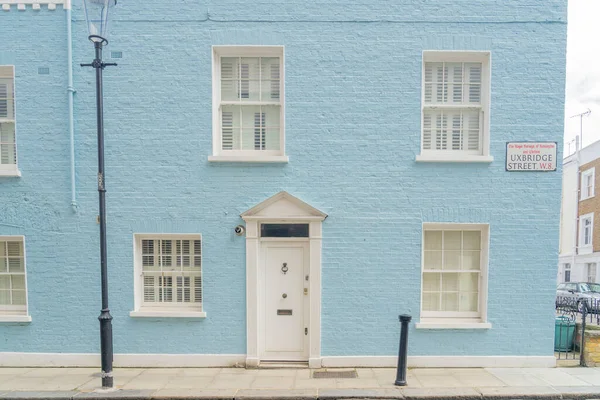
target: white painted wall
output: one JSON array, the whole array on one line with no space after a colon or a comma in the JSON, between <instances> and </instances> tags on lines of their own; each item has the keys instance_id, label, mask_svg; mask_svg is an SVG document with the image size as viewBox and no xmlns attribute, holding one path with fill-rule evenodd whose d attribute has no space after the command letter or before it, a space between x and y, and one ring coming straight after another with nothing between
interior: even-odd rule
<instances>
[{"instance_id":1,"label":"white painted wall","mask_svg":"<svg viewBox=\"0 0 600 400\"><path fill-rule=\"evenodd\" d=\"M571 156L564 160L563 167L562 192L561 214L560 223L560 246L559 253L561 257L569 255L572 255L573 247L574 243L575 215L577 204L575 193L577 189L577 169L575 156Z\"/></svg>"}]
</instances>

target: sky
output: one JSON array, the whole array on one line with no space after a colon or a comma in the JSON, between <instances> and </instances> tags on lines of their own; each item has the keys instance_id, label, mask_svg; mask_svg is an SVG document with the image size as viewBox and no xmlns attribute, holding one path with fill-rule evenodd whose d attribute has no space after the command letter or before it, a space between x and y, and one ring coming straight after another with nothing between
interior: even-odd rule
<instances>
[{"instance_id":1,"label":"sky","mask_svg":"<svg viewBox=\"0 0 600 400\"><path fill-rule=\"evenodd\" d=\"M570 117L591 109L591 114L583 119L583 146L586 146L600 139L600 0L569 0L568 7L567 69L566 78L565 125L565 140L564 155L575 152L574 140L580 131L580 117Z\"/></svg>"}]
</instances>

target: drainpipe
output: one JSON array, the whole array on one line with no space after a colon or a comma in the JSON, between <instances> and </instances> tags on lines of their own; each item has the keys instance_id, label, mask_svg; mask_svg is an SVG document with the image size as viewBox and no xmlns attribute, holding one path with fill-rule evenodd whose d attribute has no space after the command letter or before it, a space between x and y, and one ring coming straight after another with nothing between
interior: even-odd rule
<instances>
[{"instance_id":1,"label":"drainpipe","mask_svg":"<svg viewBox=\"0 0 600 400\"><path fill-rule=\"evenodd\" d=\"M69 121L70 153L70 164L71 186L71 205L73 212L77 212L76 189L75 173L74 126L74 95L75 91L73 87L73 74L72 39L72 23L71 0L66 0L64 6L66 10L67 34L68 80L68 85L67 89L68 95Z\"/></svg>"}]
</instances>

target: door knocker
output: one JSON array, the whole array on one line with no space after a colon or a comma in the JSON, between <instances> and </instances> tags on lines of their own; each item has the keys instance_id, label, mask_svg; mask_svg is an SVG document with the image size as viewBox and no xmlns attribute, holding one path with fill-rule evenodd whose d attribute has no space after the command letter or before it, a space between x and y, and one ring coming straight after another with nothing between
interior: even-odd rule
<instances>
[{"instance_id":1,"label":"door knocker","mask_svg":"<svg viewBox=\"0 0 600 400\"><path fill-rule=\"evenodd\" d=\"M288 270L287 263L283 263L283 267L282 265L281 271L285 274L287 273L289 269Z\"/></svg>"}]
</instances>

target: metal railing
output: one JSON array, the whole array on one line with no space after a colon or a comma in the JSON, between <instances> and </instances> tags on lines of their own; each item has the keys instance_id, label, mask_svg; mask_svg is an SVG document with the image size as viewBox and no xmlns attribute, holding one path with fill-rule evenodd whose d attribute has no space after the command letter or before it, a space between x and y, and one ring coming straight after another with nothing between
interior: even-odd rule
<instances>
[{"instance_id":1,"label":"metal railing","mask_svg":"<svg viewBox=\"0 0 600 400\"><path fill-rule=\"evenodd\" d=\"M578 360L580 366L585 366L585 331L588 324L600 325L600 299L589 298L557 297L555 304L556 313L555 328L555 340L554 349L557 360Z\"/></svg>"}]
</instances>

